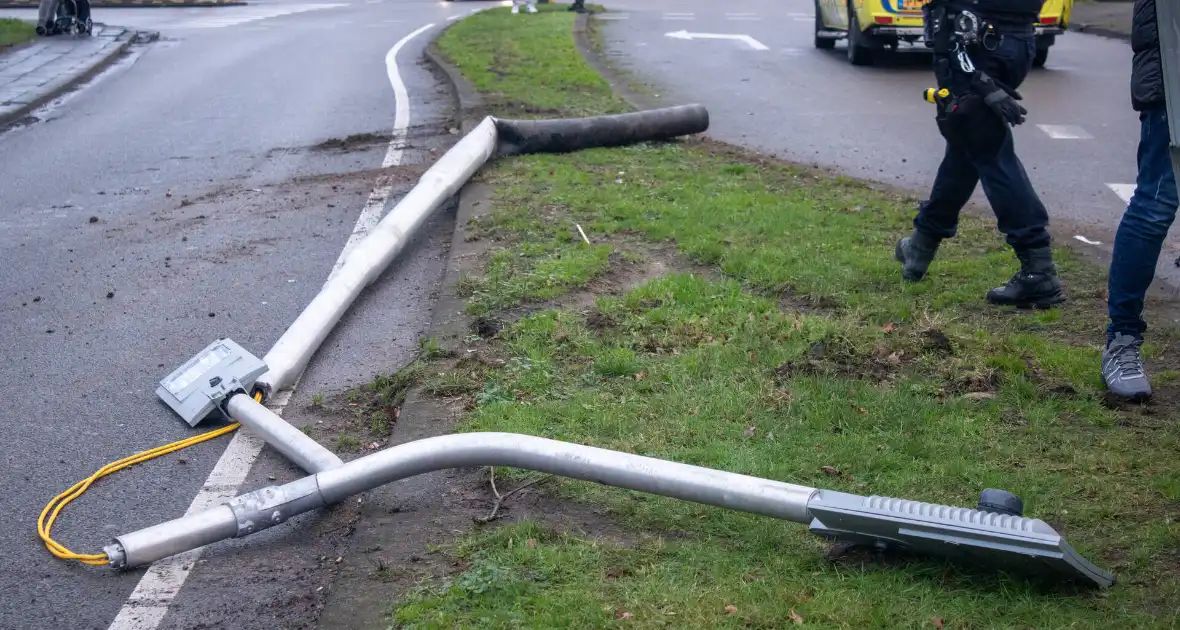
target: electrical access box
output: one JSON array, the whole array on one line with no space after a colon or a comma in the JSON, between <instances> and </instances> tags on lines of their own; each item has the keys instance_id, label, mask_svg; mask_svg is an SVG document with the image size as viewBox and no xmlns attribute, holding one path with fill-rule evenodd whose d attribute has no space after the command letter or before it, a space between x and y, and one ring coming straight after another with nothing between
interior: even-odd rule
<instances>
[{"instance_id":1,"label":"electrical access box","mask_svg":"<svg viewBox=\"0 0 1180 630\"><path fill-rule=\"evenodd\" d=\"M267 365L228 338L217 340L161 381L155 393L191 426L195 426L216 409L220 410L220 403L235 392L249 392L258 377L267 372Z\"/></svg>"}]
</instances>

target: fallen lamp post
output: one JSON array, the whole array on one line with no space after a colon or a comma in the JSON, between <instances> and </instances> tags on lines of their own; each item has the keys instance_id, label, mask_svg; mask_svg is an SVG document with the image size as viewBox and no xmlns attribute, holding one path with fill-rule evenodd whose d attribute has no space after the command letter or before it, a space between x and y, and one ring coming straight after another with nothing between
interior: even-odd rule
<instances>
[{"instance_id":1,"label":"fallen lamp post","mask_svg":"<svg viewBox=\"0 0 1180 630\"><path fill-rule=\"evenodd\" d=\"M1101 587L1114 585L1115 576L1084 559L1045 521L1024 517L1021 499L1000 490L984 490L976 510L894 498L858 496L532 436L503 433L469 433L428 438L385 449L346 463L252 398L250 394L270 395L291 385L361 290L380 275L423 221L493 156L565 151L671 138L704 131L708 126L708 111L696 105L613 116L573 120L505 121L489 117L448 151L360 244L264 358L259 359L228 339L218 340L162 381L156 393L192 427L216 412L242 424L311 474L294 482L248 492L214 508L116 537L104 550L112 568L131 569L226 539L246 536L280 524L301 513L336 504L349 497L395 481L437 470L478 466L502 466L526 469L801 523L827 539L882 549L909 550L977 564L998 565L1027 573L1045 574Z\"/></svg>"}]
</instances>

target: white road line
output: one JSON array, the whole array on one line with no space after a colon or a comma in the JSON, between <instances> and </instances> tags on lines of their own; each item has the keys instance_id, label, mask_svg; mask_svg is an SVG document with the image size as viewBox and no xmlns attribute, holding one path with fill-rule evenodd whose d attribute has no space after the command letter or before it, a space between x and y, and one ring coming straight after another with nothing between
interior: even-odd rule
<instances>
[{"instance_id":1,"label":"white road line","mask_svg":"<svg viewBox=\"0 0 1180 630\"><path fill-rule=\"evenodd\" d=\"M761 17L753 16L727 16L727 21L760 21L763 19Z\"/></svg>"},{"instance_id":2,"label":"white road line","mask_svg":"<svg viewBox=\"0 0 1180 630\"><path fill-rule=\"evenodd\" d=\"M1039 124L1036 126L1052 139L1080 139L1084 140L1093 139L1093 136L1080 127L1072 125L1059 125Z\"/></svg>"},{"instance_id":3,"label":"white road line","mask_svg":"<svg viewBox=\"0 0 1180 630\"><path fill-rule=\"evenodd\" d=\"M794 12L789 12L785 14L790 17L798 18L803 17L810 19L815 17L813 13Z\"/></svg>"},{"instance_id":4,"label":"white road line","mask_svg":"<svg viewBox=\"0 0 1180 630\"><path fill-rule=\"evenodd\" d=\"M1129 204L1135 190L1136 186L1135 184L1128 184L1108 183L1107 185L1124 203Z\"/></svg>"},{"instance_id":5,"label":"white road line","mask_svg":"<svg viewBox=\"0 0 1180 630\"><path fill-rule=\"evenodd\" d=\"M630 18L630 14L600 14L595 17L599 20L616 21L626 20Z\"/></svg>"},{"instance_id":6,"label":"white road line","mask_svg":"<svg viewBox=\"0 0 1180 630\"><path fill-rule=\"evenodd\" d=\"M1080 235L1075 235L1074 238L1079 241L1089 245L1100 245L1103 244L1099 241L1094 241L1089 239L1084 236Z\"/></svg>"},{"instance_id":7,"label":"white road line","mask_svg":"<svg viewBox=\"0 0 1180 630\"><path fill-rule=\"evenodd\" d=\"M164 619L174 598L178 594L202 551L197 549L155 563L149 567L111 625L108 630L155 630ZM187 515L206 510L235 497L265 443L244 428L237 431L186 512ZM386 55L387 73L396 97L394 129L383 164L387 168L401 163L410 114L407 91L397 68L397 54L408 42L434 26L430 23L400 40ZM371 193L346 244L336 262L332 274L341 268L348 255L378 222L392 188L386 177L381 179ZM303 376L302 372L291 388L277 393L267 406L280 416Z\"/></svg>"},{"instance_id":8,"label":"white road line","mask_svg":"<svg viewBox=\"0 0 1180 630\"><path fill-rule=\"evenodd\" d=\"M678 21L690 21L695 20L695 13L665 13L662 17L663 20Z\"/></svg>"},{"instance_id":9,"label":"white road line","mask_svg":"<svg viewBox=\"0 0 1180 630\"><path fill-rule=\"evenodd\" d=\"M456 15L447 18L447 21L453 21L465 17L464 15Z\"/></svg>"},{"instance_id":10,"label":"white road line","mask_svg":"<svg viewBox=\"0 0 1180 630\"><path fill-rule=\"evenodd\" d=\"M263 20L306 12L350 6L342 3L323 3L321 4L311 4L280 6L270 6L260 5L222 13L203 15L190 20L184 20L168 28L175 29L223 28L254 21Z\"/></svg>"}]
</instances>

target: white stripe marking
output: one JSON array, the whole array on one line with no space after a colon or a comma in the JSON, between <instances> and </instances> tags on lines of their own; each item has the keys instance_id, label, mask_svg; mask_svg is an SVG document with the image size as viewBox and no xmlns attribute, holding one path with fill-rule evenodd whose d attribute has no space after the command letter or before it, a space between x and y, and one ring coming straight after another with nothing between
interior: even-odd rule
<instances>
[{"instance_id":1,"label":"white stripe marking","mask_svg":"<svg viewBox=\"0 0 1180 630\"><path fill-rule=\"evenodd\" d=\"M1093 136L1080 127L1071 125L1060 125L1038 124L1037 126L1047 135L1053 139L1093 139Z\"/></svg>"},{"instance_id":2,"label":"white stripe marking","mask_svg":"<svg viewBox=\"0 0 1180 630\"><path fill-rule=\"evenodd\" d=\"M460 19L464 17L466 17L462 15L456 15L447 18L447 21L452 21Z\"/></svg>"},{"instance_id":3,"label":"white stripe marking","mask_svg":"<svg viewBox=\"0 0 1180 630\"><path fill-rule=\"evenodd\" d=\"M168 612L170 603L180 591L203 549L197 549L156 562L149 567L111 625L108 630L155 630ZM203 511L233 498L266 443L243 428L237 431L187 511L186 516ZM399 51L411 40L435 25L428 24L400 40L386 55L387 73L397 99L393 134L382 166L386 168L401 164L405 137L410 115L407 90L398 72L396 58ZM332 270L333 275L341 268L349 253L379 221L382 210L392 189L385 177L372 192ZM302 373L291 388L277 393L268 405L276 414L281 414L302 378Z\"/></svg>"},{"instance_id":4,"label":"white stripe marking","mask_svg":"<svg viewBox=\"0 0 1180 630\"><path fill-rule=\"evenodd\" d=\"M1099 241L1094 241L1089 239L1084 236L1080 235L1076 235L1073 237L1077 240L1090 245L1100 245L1103 244Z\"/></svg>"},{"instance_id":5,"label":"white stripe marking","mask_svg":"<svg viewBox=\"0 0 1180 630\"><path fill-rule=\"evenodd\" d=\"M1129 204L1135 191L1136 185L1134 184L1126 184L1108 183L1107 185L1124 203Z\"/></svg>"},{"instance_id":6,"label":"white stripe marking","mask_svg":"<svg viewBox=\"0 0 1180 630\"><path fill-rule=\"evenodd\" d=\"M759 17L749 16L730 16L726 19L732 21L760 21L763 19Z\"/></svg>"}]
</instances>

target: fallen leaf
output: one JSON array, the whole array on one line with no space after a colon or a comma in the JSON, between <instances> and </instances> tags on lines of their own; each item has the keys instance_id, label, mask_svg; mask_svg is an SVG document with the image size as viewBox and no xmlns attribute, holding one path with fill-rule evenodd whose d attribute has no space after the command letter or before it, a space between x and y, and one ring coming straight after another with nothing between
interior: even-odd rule
<instances>
[{"instance_id":1,"label":"fallen leaf","mask_svg":"<svg viewBox=\"0 0 1180 630\"><path fill-rule=\"evenodd\" d=\"M756 432L756 426L752 426L743 431L743 435L746 437L750 437L754 436Z\"/></svg>"},{"instance_id":2,"label":"fallen leaf","mask_svg":"<svg viewBox=\"0 0 1180 630\"><path fill-rule=\"evenodd\" d=\"M931 621L935 628L941 630L944 626L944 621L940 617L934 616L936 617L932 617Z\"/></svg>"},{"instance_id":3,"label":"fallen leaf","mask_svg":"<svg viewBox=\"0 0 1180 630\"><path fill-rule=\"evenodd\" d=\"M853 403L853 408L857 410L861 415L867 414L867 409L858 406L854 404Z\"/></svg>"},{"instance_id":4,"label":"fallen leaf","mask_svg":"<svg viewBox=\"0 0 1180 630\"><path fill-rule=\"evenodd\" d=\"M973 392L964 395L964 398L971 400L983 400L995 398L995 394L991 392Z\"/></svg>"},{"instance_id":5,"label":"fallen leaf","mask_svg":"<svg viewBox=\"0 0 1180 630\"><path fill-rule=\"evenodd\" d=\"M748 358L750 362L756 362L757 358L756 354L752 351L751 350L748 354Z\"/></svg>"},{"instance_id":6,"label":"fallen leaf","mask_svg":"<svg viewBox=\"0 0 1180 630\"><path fill-rule=\"evenodd\" d=\"M635 373L634 378L635 380L640 381L644 380L646 377L646 373L644 372L640 372L636 374Z\"/></svg>"},{"instance_id":7,"label":"fallen leaf","mask_svg":"<svg viewBox=\"0 0 1180 630\"><path fill-rule=\"evenodd\" d=\"M838 476L842 474L840 470L834 467L830 466L822 466L821 470L826 473L834 476Z\"/></svg>"},{"instance_id":8,"label":"fallen leaf","mask_svg":"<svg viewBox=\"0 0 1180 630\"><path fill-rule=\"evenodd\" d=\"M529 539L526 541L526 545L531 548L535 548L537 545L537 541L534 539Z\"/></svg>"},{"instance_id":9,"label":"fallen leaf","mask_svg":"<svg viewBox=\"0 0 1180 630\"><path fill-rule=\"evenodd\" d=\"M884 333L889 333L893 332L896 328L896 326L891 322L886 325L882 329Z\"/></svg>"},{"instance_id":10,"label":"fallen leaf","mask_svg":"<svg viewBox=\"0 0 1180 630\"><path fill-rule=\"evenodd\" d=\"M734 605L730 604L725 605L725 610L727 614L732 614L736 613L738 609Z\"/></svg>"},{"instance_id":11,"label":"fallen leaf","mask_svg":"<svg viewBox=\"0 0 1180 630\"><path fill-rule=\"evenodd\" d=\"M627 620L632 619L633 617L632 613L627 611L620 611L615 614L616 618Z\"/></svg>"},{"instance_id":12,"label":"fallen leaf","mask_svg":"<svg viewBox=\"0 0 1180 630\"><path fill-rule=\"evenodd\" d=\"M802 617L792 609L789 612L789 619L793 622L798 625L803 625L804 621Z\"/></svg>"}]
</instances>

